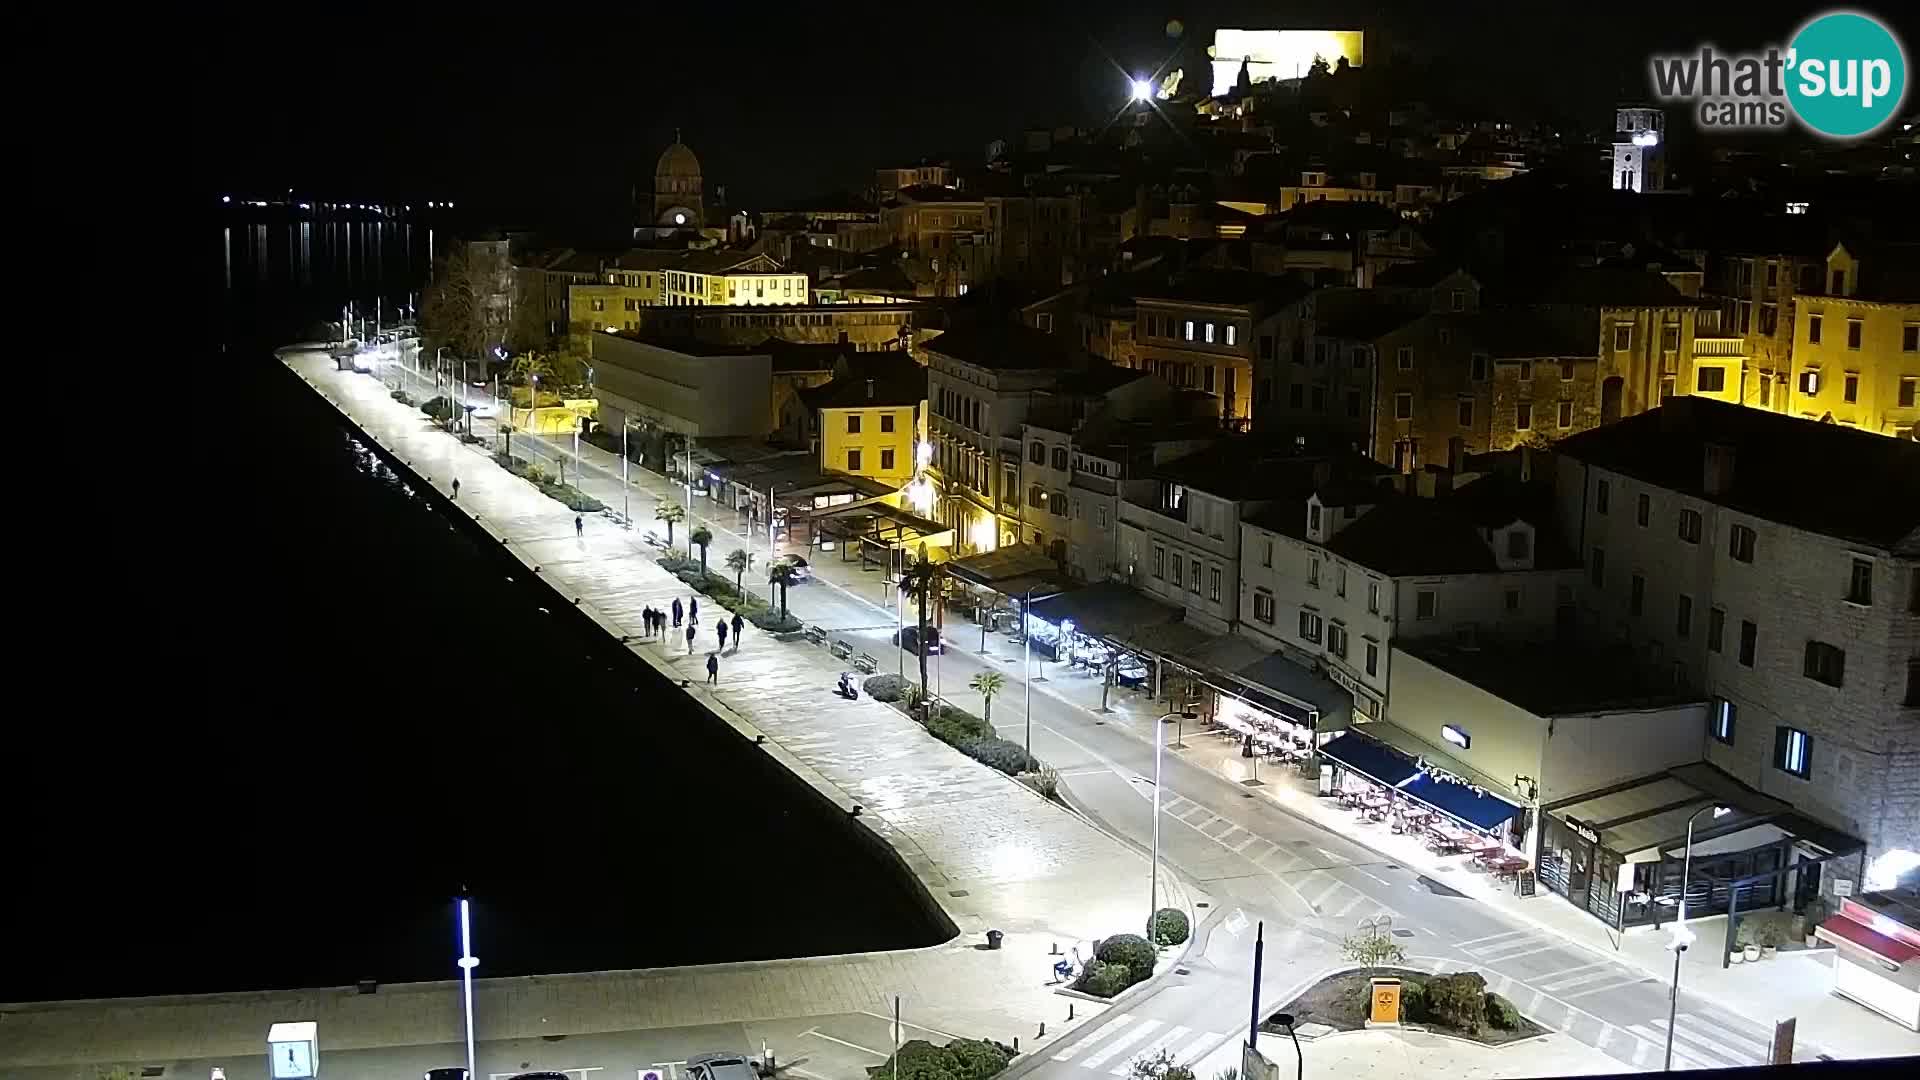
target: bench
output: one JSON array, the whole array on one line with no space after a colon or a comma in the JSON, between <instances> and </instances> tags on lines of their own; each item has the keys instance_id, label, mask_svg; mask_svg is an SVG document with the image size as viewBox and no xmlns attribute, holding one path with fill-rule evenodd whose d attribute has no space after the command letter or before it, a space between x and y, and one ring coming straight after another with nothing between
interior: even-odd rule
<instances>
[{"instance_id":1,"label":"bench","mask_svg":"<svg viewBox=\"0 0 1920 1080\"><path fill-rule=\"evenodd\" d=\"M853 658L853 666L865 674L873 674L877 669L877 660L872 654L862 653Z\"/></svg>"},{"instance_id":2,"label":"bench","mask_svg":"<svg viewBox=\"0 0 1920 1080\"><path fill-rule=\"evenodd\" d=\"M853 647L850 642L845 639L839 639L832 642L830 646L830 654L836 658L844 659L852 655Z\"/></svg>"}]
</instances>

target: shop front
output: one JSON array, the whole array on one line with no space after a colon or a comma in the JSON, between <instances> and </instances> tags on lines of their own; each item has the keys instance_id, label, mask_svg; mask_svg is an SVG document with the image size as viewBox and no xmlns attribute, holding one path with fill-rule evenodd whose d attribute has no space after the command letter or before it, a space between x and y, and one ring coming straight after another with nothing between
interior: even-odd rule
<instances>
[{"instance_id":1,"label":"shop front","mask_svg":"<svg viewBox=\"0 0 1920 1080\"><path fill-rule=\"evenodd\" d=\"M1390 825L1393 832L1419 836L1428 848L1442 855L1466 855L1487 871L1521 885L1532 865L1524 848L1525 826L1531 807L1502 796L1453 759L1431 748L1419 747L1418 740L1388 724L1356 726L1321 745L1321 794L1336 799L1363 820Z\"/></svg>"},{"instance_id":2,"label":"shop front","mask_svg":"<svg viewBox=\"0 0 1920 1080\"><path fill-rule=\"evenodd\" d=\"M1834 992L1868 1007L1913 1030L1920 1031L1920 895L1910 888L1843 898L1839 913L1820 923L1813 931L1816 938L1834 945L1839 957L1834 966Z\"/></svg>"},{"instance_id":3,"label":"shop front","mask_svg":"<svg viewBox=\"0 0 1920 1080\"><path fill-rule=\"evenodd\" d=\"M1544 825L1538 857L1540 884L1615 929L1662 924L1678 918L1683 882L1688 919L1802 905L1796 885L1809 880L1817 886L1820 865L1832 857L1857 853L1860 843L1793 813L1790 805L1756 792L1706 763L1694 763L1552 803L1543 808Z\"/></svg>"},{"instance_id":4,"label":"shop front","mask_svg":"<svg viewBox=\"0 0 1920 1080\"><path fill-rule=\"evenodd\" d=\"M1028 617L1034 635L1035 653L1063 666L1064 674L1103 679L1103 701L1116 688L1159 696L1177 694L1181 708L1198 707L1198 698L1188 685L1172 686L1166 675L1178 652L1195 648L1207 641L1208 635L1184 622L1182 610L1147 597L1120 583L1102 582L1059 592L1033 601Z\"/></svg>"}]
</instances>

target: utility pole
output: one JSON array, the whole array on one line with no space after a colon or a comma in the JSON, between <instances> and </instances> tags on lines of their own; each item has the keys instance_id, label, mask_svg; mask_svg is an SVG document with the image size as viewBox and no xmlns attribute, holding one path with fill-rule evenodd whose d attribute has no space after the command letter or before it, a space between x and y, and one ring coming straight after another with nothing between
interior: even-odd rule
<instances>
[{"instance_id":1,"label":"utility pole","mask_svg":"<svg viewBox=\"0 0 1920 1080\"><path fill-rule=\"evenodd\" d=\"M1257 923L1250 1010L1250 1023L1247 1044L1249 1048L1257 1049L1257 1039L1260 1021L1260 1006L1259 1002L1263 963L1264 943L1264 920Z\"/></svg>"}]
</instances>

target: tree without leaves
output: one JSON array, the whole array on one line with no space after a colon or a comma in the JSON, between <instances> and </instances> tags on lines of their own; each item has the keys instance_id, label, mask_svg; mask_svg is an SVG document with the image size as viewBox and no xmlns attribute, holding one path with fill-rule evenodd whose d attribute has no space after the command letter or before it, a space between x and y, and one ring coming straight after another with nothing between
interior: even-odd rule
<instances>
[{"instance_id":1,"label":"tree without leaves","mask_svg":"<svg viewBox=\"0 0 1920 1080\"><path fill-rule=\"evenodd\" d=\"M677 503L663 501L656 505L655 519L666 523L668 532L667 539L667 546L672 547L674 540L674 524L685 519L685 509Z\"/></svg>"},{"instance_id":2,"label":"tree without leaves","mask_svg":"<svg viewBox=\"0 0 1920 1080\"><path fill-rule=\"evenodd\" d=\"M750 567L751 556L745 549L735 548L726 556L725 565L736 574L736 591L744 595L744 590L742 582L744 573Z\"/></svg>"},{"instance_id":3,"label":"tree without leaves","mask_svg":"<svg viewBox=\"0 0 1920 1080\"><path fill-rule=\"evenodd\" d=\"M968 684L969 688L981 694L984 702L983 719L991 722L991 699L1005 687L1005 676L998 672L987 671L974 675Z\"/></svg>"},{"instance_id":4,"label":"tree without leaves","mask_svg":"<svg viewBox=\"0 0 1920 1080\"><path fill-rule=\"evenodd\" d=\"M1376 930L1361 930L1347 936L1341 943L1342 957L1364 967L1370 976L1381 965L1405 963L1406 958L1404 949L1391 937Z\"/></svg>"},{"instance_id":5,"label":"tree without leaves","mask_svg":"<svg viewBox=\"0 0 1920 1080\"><path fill-rule=\"evenodd\" d=\"M701 567L703 578L707 571L708 549L713 540L713 535L710 529L703 525L699 525L692 530L689 536L690 543L699 549Z\"/></svg>"},{"instance_id":6,"label":"tree without leaves","mask_svg":"<svg viewBox=\"0 0 1920 1080\"><path fill-rule=\"evenodd\" d=\"M457 243L440 262L421 304L421 322L431 352L443 345L457 354L470 357L485 355L489 346L498 343L506 330L503 298L495 295L500 268L494 266L492 257Z\"/></svg>"}]
</instances>

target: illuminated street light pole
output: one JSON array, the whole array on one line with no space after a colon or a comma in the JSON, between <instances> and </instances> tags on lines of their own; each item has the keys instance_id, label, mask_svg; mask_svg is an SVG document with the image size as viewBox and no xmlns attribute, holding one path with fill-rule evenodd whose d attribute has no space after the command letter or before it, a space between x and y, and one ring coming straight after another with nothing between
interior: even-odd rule
<instances>
[{"instance_id":1,"label":"illuminated street light pole","mask_svg":"<svg viewBox=\"0 0 1920 1080\"><path fill-rule=\"evenodd\" d=\"M1663 1071L1671 1071L1672 1067L1674 1023L1676 1019L1681 965L1684 953L1694 940L1694 935L1686 929L1686 908L1694 825L1700 814L1710 811L1715 819L1731 813L1731 808L1723 805L1711 805L1695 811L1688 819L1683 867L1682 887L1680 891L1677 916L1672 939L1667 947L1675 954L1673 979L1670 991L1670 1006ZM1733 931L1729 922L1728 933Z\"/></svg>"},{"instance_id":2,"label":"illuminated street light pole","mask_svg":"<svg viewBox=\"0 0 1920 1080\"><path fill-rule=\"evenodd\" d=\"M478 957L472 956L470 928L470 899L463 895L459 900L461 955L457 962L462 971L465 1015L465 1035L467 1058L467 1078L471 1080L476 1076L472 981L473 970L479 963Z\"/></svg>"},{"instance_id":3,"label":"illuminated street light pole","mask_svg":"<svg viewBox=\"0 0 1920 1080\"><path fill-rule=\"evenodd\" d=\"M1161 728L1167 719L1177 716L1184 716L1184 712L1176 713L1171 712L1161 716L1156 722L1153 730L1154 744L1154 772L1152 854L1150 869L1150 904L1147 928L1149 941L1153 941L1154 917L1158 910L1157 897L1158 871L1159 866L1161 789L1162 783L1161 761L1164 736Z\"/></svg>"}]
</instances>

